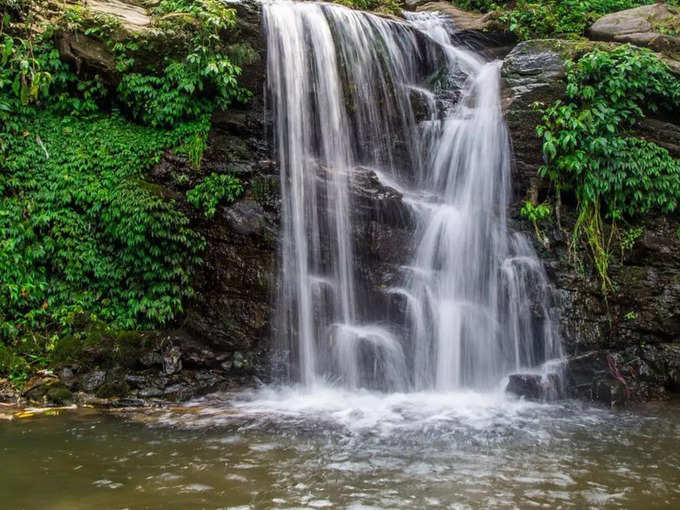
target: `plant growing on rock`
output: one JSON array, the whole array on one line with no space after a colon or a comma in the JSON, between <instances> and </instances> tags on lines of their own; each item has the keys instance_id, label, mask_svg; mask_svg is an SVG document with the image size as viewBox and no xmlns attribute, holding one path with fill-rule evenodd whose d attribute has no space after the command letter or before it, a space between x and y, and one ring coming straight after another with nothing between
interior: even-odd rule
<instances>
[{"instance_id":1,"label":"plant growing on rock","mask_svg":"<svg viewBox=\"0 0 680 510\"><path fill-rule=\"evenodd\" d=\"M0 36L0 234L0 374L24 379L33 369L47 364L56 340L79 332L75 317L84 316L100 321L115 329L153 329L174 319L182 310L183 299L192 294L190 280L204 246L203 238L189 227L189 221L163 189L144 181L146 171L160 160L163 150L191 140L190 157L198 164L209 125L208 116L178 123L171 130L141 126L125 119L118 111L101 111L101 99L109 92L97 76L79 79L61 58L51 39L53 31L36 32L3 20Z\"/></svg>"},{"instance_id":2,"label":"plant growing on rock","mask_svg":"<svg viewBox=\"0 0 680 510\"><path fill-rule=\"evenodd\" d=\"M500 21L506 24L510 32L514 33L521 40L550 37L557 35L572 37L582 36L588 27L598 18L606 14L641 6L655 3L655 0L453 0L454 4L464 9L485 12L498 11L500 15ZM667 3L677 3L675 0Z\"/></svg>"},{"instance_id":3,"label":"plant growing on rock","mask_svg":"<svg viewBox=\"0 0 680 510\"><path fill-rule=\"evenodd\" d=\"M550 218L551 214L551 209L550 205L543 203L537 205L530 201L526 201L519 212L522 217L531 221L534 227L535 233L538 239L544 244L547 242L545 236L537 224L541 221L544 221Z\"/></svg>"},{"instance_id":4,"label":"plant growing on rock","mask_svg":"<svg viewBox=\"0 0 680 510\"><path fill-rule=\"evenodd\" d=\"M217 207L221 201L232 202L242 194L244 189L242 182L237 178L228 174L219 174L212 173L194 188L187 193L187 200L198 209L202 210L206 218L211 218L215 215Z\"/></svg>"},{"instance_id":5,"label":"plant growing on rock","mask_svg":"<svg viewBox=\"0 0 680 510\"><path fill-rule=\"evenodd\" d=\"M573 233L574 245L583 240L589 247L605 290L609 286L608 271L612 241L617 222L641 216L652 210L668 213L675 211L680 201L680 162L669 154L667 150L648 141L635 137L635 125L648 112L674 112L680 105L680 82L665 64L649 51L622 45L611 51L594 50L567 66L566 102L558 101L546 110L537 132L543 139L543 151L547 164L540 169L540 174L552 181L558 191L573 191L579 204L579 214ZM611 228L606 235L605 220L611 222Z\"/></svg>"},{"instance_id":6,"label":"plant growing on rock","mask_svg":"<svg viewBox=\"0 0 680 510\"><path fill-rule=\"evenodd\" d=\"M183 23L185 31L192 34L186 43L187 53L173 57L166 57L159 69L153 65L139 72L125 72L118 87L119 97L130 109L134 117L147 124L154 126L170 126L183 119L191 119L212 111L217 107L224 108L233 101L247 101L252 94L238 85L237 78L241 71L221 50L220 31L233 27L235 20L234 11L218 0L203 0L192 2L181 0L163 0L155 10L156 14L163 15L158 22L160 29L173 30ZM134 63L127 55L128 46L115 45L119 53L120 69L125 70ZM187 19L174 19L171 15L177 13L184 14Z\"/></svg>"}]
</instances>

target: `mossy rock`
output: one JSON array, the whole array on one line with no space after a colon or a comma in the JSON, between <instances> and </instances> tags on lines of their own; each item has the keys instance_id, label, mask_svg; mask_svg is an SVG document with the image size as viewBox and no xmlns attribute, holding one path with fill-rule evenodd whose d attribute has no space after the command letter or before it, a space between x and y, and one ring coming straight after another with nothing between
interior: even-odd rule
<instances>
[{"instance_id":1,"label":"mossy rock","mask_svg":"<svg viewBox=\"0 0 680 510\"><path fill-rule=\"evenodd\" d=\"M84 368L109 367L120 365L130 368L134 368L138 366L143 355L152 350L159 344L158 333L109 329L105 324L94 321L86 326L76 326L81 333L62 337L57 341L51 357L55 364L76 364Z\"/></svg>"},{"instance_id":2,"label":"mossy rock","mask_svg":"<svg viewBox=\"0 0 680 510\"><path fill-rule=\"evenodd\" d=\"M64 384L60 383L55 383L49 387L46 394L46 398L49 403L57 405L69 405L74 403L74 395Z\"/></svg>"},{"instance_id":3,"label":"mossy rock","mask_svg":"<svg viewBox=\"0 0 680 510\"><path fill-rule=\"evenodd\" d=\"M106 382L96 390L96 397L101 398L123 397L128 395L130 391L130 387L125 382L121 381L114 381L110 382Z\"/></svg>"}]
</instances>

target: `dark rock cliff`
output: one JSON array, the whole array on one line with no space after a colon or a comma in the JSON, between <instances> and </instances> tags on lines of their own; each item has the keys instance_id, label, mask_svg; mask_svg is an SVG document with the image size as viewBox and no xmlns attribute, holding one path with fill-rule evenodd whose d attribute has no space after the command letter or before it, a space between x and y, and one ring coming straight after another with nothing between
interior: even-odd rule
<instances>
[{"instance_id":1,"label":"dark rock cliff","mask_svg":"<svg viewBox=\"0 0 680 510\"><path fill-rule=\"evenodd\" d=\"M606 295L601 291L599 277L588 267L587 254L584 266L579 269L570 256L568 245L570 231L575 221L575 206L566 198L561 210L561 230L553 224L543 225L549 241L545 246L535 239L536 248L543 259L554 290L555 307L560 317L560 331L564 346L570 358L567 364L567 382L570 394L607 402L618 402L630 398L644 400L666 397L671 391L677 391L680 381L680 237L677 233L679 217L651 216L640 221L643 232L631 248L616 255L610 268L613 290ZM519 219L520 203L532 195L543 201L552 192L537 178L537 171L542 162L541 142L534 131L541 118L532 106L534 102L550 103L564 96L565 85L565 61L578 57L601 43L547 40L522 42L505 59L502 72L504 83L504 105L515 152L514 200L511 213L520 229L532 230ZM663 119L648 118L641 123L639 135L667 148L678 158L678 126Z\"/></svg>"},{"instance_id":2,"label":"dark rock cliff","mask_svg":"<svg viewBox=\"0 0 680 510\"><path fill-rule=\"evenodd\" d=\"M255 377L267 378L266 359L272 335L276 289L280 183L267 128L264 109L265 47L261 33L259 5L247 2L235 4L239 26L228 35L237 52L248 46L251 56L243 67L242 84L255 93L251 103L215 113L201 170L194 170L185 159L169 152L148 177L175 199L207 242L203 263L194 278L195 295L186 303L184 316L172 330L98 338L99 348L91 350L80 364L64 366L57 380L43 377L27 384L27 396L38 401L63 388L97 394L102 398L125 395L144 398L183 399L212 390L253 382ZM677 234L678 218L648 217L640 224L645 230L632 249L624 252L610 269L615 289L607 296L602 294L598 280L585 269L578 271L570 258L566 233L575 222L573 205L566 201L561 211L561 230L553 225L542 225L550 241L545 245L535 242L554 288L554 308L560 319L560 332L568 355L567 380L570 395L610 402L634 399L665 398L670 392L680 390L680 238ZM554 41L521 42L505 59L503 67L504 106L515 153L511 215L514 227L529 232L533 239L533 229L518 216L522 201L531 194L544 199L551 192L536 176L542 162L540 142L534 131L541 118L532 106L534 102L550 103L564 94L565 61L585 53L596 44L606 46L612 43ZM389 287L409 237L409 216L398 192L382 185L370 169L359 169L353 191L358 213L365 221L355 223L354 241L365 247L358 256L363 278L377 289ZM234 204L219 208L213 220L206 219L184 201L184 192L212 172L237 174L246 184L246 194ZM643 120L640 134L680 156L680 127L661 118ZM65 56L87 66L87 56L68 44ZM179 173L189 176L180 186L172 176ZM375 299L384 299L385 293L376 292ZM499 38L500 47L507 39Z\"/></svg>"}]
</instances>

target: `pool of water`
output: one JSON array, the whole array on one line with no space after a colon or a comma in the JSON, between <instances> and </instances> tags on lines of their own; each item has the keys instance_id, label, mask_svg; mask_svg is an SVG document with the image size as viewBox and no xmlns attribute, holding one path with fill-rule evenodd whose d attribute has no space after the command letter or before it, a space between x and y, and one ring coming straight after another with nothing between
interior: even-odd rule
<instances>
[{"instance_id":1,"label":"pool of water","mask_svg":"<svg viewBox=\"0 0 680 510\"><path fill-rule=\"evenodd\" d=\"M216 395L176 408L105 413L88 410L66 410L55 416L40 415L0 422L0 508L66 510L95 509L192 509L347 508L351 509L628 508L633 509L680 508L680 404L674 403L621 411L590 408L578 403L532 404L496 395L467 393L390 395L322 389L307 391L273 389L236 395Z\"/></svg>"}]
</instances>

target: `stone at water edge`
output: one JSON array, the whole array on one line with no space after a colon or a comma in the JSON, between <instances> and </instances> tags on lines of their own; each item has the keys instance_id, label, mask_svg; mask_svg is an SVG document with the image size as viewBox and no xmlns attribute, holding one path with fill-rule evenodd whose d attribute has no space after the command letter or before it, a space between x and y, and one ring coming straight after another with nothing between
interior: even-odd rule
<instances>
[{"instance_id":1,"label":"stone at water edge","mask_svg":"<svg viewBox=\"0 0 680 510\"><path fill-rule=\"evenodd\" d=\"M19 398L19 394L16 390L13 384L7 379L0 379L0 403L14 403Z\"/></svg>"},{"instance_id":2,"label":"stone at water edge","mask_svg":"<svg viewBox=\"0 0 680 510\"><path fill-rule=\"evenodd\" d=\"M106 372L101 370L94 370L82 376L81 380L81 384L83 391L90 392L94 391L104 384L106 376Z\"/></svg>"},{"instance_id":3,"label":"stone at water edge","mask_svg":"<svg viewBox=\"0 0 680 510\"><path fill-rule=\"evenodd\" d=\"M537 401L546 400L553 400L559 396L559 380L556 374L550 374L545 377L539 374L511 374L507 385L504 391L529 400L533 400Z\"/></svg>"}]
</instances>

